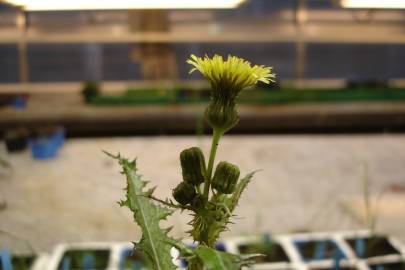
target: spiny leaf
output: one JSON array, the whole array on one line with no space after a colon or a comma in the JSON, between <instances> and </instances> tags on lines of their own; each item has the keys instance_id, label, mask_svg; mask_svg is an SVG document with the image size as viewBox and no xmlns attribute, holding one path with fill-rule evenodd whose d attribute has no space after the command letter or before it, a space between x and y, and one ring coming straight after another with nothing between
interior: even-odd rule
<instances>
[{"instance_id":1,"label":"spiny leaf","mask_svg":"<svg viewBox=\"0 0 405 270\"><path fill-rule=\"evenodd\" d=\"M126 200L121 200L120 205L128 207L133 213L135 222L141 227L142 233L142 237L140 242L136 246L145 256L148 263L156 270L175 270L176 268L172 262L172 258L170 254L172 243L177 241L167 235L171 228L162 229L159 224L163 220L173 213L170 209L154 204L149 197L152 195L154 188L150 189L146 189L147 182L143 181L137 173L136 165L136 161L130 161L121 157L120 155L115 156L106 152L106 154L118 160L127 179Z\"/></svg>"},{"instance_id":2,"label":"spiny leaf","mask_svg":"<svg viewBox=\"0 0 405 270\"><path fill-rule=\"evenodd\" d=\"M233 212L236 207L243 192L246 188L247 186L250 182L254 175L257 171L255 171L248 174L242 179L240 180L235 189L231 197L225 199L225 203L230 211L231 212Z\"/></svg>"},{"instance_id":3,"label":"spiny leaf","mask_svg":"<svg viewBox=\"0 0 405 270\"><path fill-rule=\"evenodd\" d=\"M182 243L177 243L172 245L178 250L180 254L180 258L187 260L189 267L188 269L218 270L238 270L244 266L248 266L254 263L256 258L264 256L265 255L259 254L239 255L223 252L203 245L199 245L196 249L188 247Z\"/></svg>"},{"instance_id":4,"label":"spiny leaf","mask_svg":"<svg viewBox=\"0 0 405 270\"><path fill-rule=\"evenodd\" d=\"M204 270L239 270L242 266L246 266L254 263L253 257L254 258L261 255L252 255L244 256L223 252L204 246L200 246L193 251L200 261L200 263L204 266Z\"/></svg>"}]
</instances>

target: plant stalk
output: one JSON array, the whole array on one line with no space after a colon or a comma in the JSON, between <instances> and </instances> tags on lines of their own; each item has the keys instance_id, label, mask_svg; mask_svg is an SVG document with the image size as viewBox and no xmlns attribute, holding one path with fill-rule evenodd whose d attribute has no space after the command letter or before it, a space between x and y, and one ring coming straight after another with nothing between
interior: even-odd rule
<instances>
[{"instance_id":1,"label":"plant stalk","mask_svg":"<svg viewBox=\"0 0 405 270\"><path fill-rule=\"evenodd\" d=\"M213 133L211 149L209 159L207 170L207 172L204 185L204 195L208 200L210 185L212 176L212 172L215 158L217 149L218 147L219 141L222 135L222 133L217 131L216 129L213 129Z\"/></svg>"}]
</instances>

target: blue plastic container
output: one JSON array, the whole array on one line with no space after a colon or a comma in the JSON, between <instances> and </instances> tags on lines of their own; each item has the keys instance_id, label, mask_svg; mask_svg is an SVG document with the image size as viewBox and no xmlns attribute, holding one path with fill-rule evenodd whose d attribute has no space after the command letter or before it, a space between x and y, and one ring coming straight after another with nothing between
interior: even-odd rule
<instances>
[{"instance_id":1,"label":"blue plastic container","mask_svg":"<svg viewBox=\"0 0 405 270\"><path fill-rule=\"evenodd\" d=\"M46 138L40 138L31 140L29 144L33 158L39 160L46 160L55 158L57 155L59 147L58 146L55 138L48 138L44 137Z\"/></svg>"},{"instance_id":2,"label":"blue plastic container","mask_svg":"<svg viewBox=\"0 0 405 270\"><path fill-rule=\"evenodd\" d=\"M59 148L63 146L65 139L65 129L62 127L58 127L55 133L55 134L52 135L52 139L54 142L55 146Z\"/></svg>"},{"instance_id":3,"label":"blue plastic container","mask_svg":"<svg viewBox=\"0 0 405 270\"><path fill-rule=\"evenodd\" d=\"M0 251L0 263L1 269L6 270L11 270L13 269L12 264L10 253L6 250L2 250L4 251Z\"/></svg>"},{"instance_id":4,"label":"blue plastic container","mask_svg":"<svg viewBox=\"0 0 405 270\"><path fill-rule=\"evenodd\" d=\"M38 132L37 137L30 140L30 146L33 159L44 160L51 159L56 157L59 149L63 146L65 139L65 129L60 126L56 127L44 128Z\"/></svg>"},{"instance_id":5,"label":"blue plastic container","mask_svg":"<svg viewBox=\"0 0 405 270\"><path fill-rule=\"evenodd\" d=\"M26 101L23 97L19 96L15 98L10 104L11 107L18 110L22 110L26 108Z\"/></svg>"}]
</instances>

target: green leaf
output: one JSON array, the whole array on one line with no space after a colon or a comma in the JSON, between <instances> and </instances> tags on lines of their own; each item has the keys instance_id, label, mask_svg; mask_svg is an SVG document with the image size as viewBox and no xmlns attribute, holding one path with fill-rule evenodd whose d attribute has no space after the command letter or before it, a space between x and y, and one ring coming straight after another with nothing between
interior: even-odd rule
<instances>
[{"instance_id":1,"label":"green leaf","mask_svg":"<svg viewBox=\"0 0 405 270\"><path fill-rule=\"evenodd\" d=\"M244 256L223 252L204 246L200 246L192 252L197 256L204 270L239 270L242 266L246 266L251 264L254 262L253 258L261 255L250 255Z\"/></svg>"},{"instance_id":2,"label":"green leaf","mask_svg":"<svg viewBox=\"0 0 405 270\"><path fill-rule=\"evenodd\" d=\"M153 194L154 188L146 190L147 182L142 180L136 169L136 160L131 162L119 155L115 156L106 152L106 154L118 160L122 168L127 180L126 195L126 199L118 203L122 206L126 206L133 212L135 221L140 227L142 231L142 237L139 243L134 245L144 254L147 261L156 270L175 270L176 268L172 262L172 258L170 254L170 250L175 240L167 235L171 228L162 229L159 224L161 220L165 220L173 211L167 208L153 203L150 197Z\"/></svg>"},{"instance_id":3,"label":"green leaf","mask_svg":"<svg viewBox=\"0 0 405 270\"><path fill-rule=\"evenodd\" d=\"M244 178L240 180L235 189L232 195L232 196L225 198L225 203L227 206L230 212L232 213L238 204L240 198L243 192L246 188L247 186L250 182L257 170L246 175Z\"/></svg>"}]
</instances>

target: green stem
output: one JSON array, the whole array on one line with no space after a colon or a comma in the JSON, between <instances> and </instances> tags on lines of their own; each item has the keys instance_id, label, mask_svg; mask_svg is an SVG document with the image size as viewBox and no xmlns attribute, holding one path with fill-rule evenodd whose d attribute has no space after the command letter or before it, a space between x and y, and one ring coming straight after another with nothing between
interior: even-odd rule
<instances>
[{"instance_id":1,"label":"green stem","mask_svg":"<svg viewBox=\"0 0 405 270\"><path fill-rule=\"evenodd\" d=\"M169 207L179 209L185 210L184 209L190 210L194 210L192 208L188 206L184 206L165 201L157 198L151 195L146 196L144 195L137 195L139 196L143 196L150 199L162 204Z\"/></svg>"},{"instance_id":2,"label":"green stem","mask_svg":"<svg viewBox=\"0 0 405 270\"><path fill-rule=\"evenodd\" d=\"M216 153L218 147L219 141L222 135L222 133L214 129L213 132L212 143L211 148L208 165L206 179L205 177L204 191L204 195L207 199L209 195L209 191L211 180L213 167Z\"/></svg>"}]
</instances>

